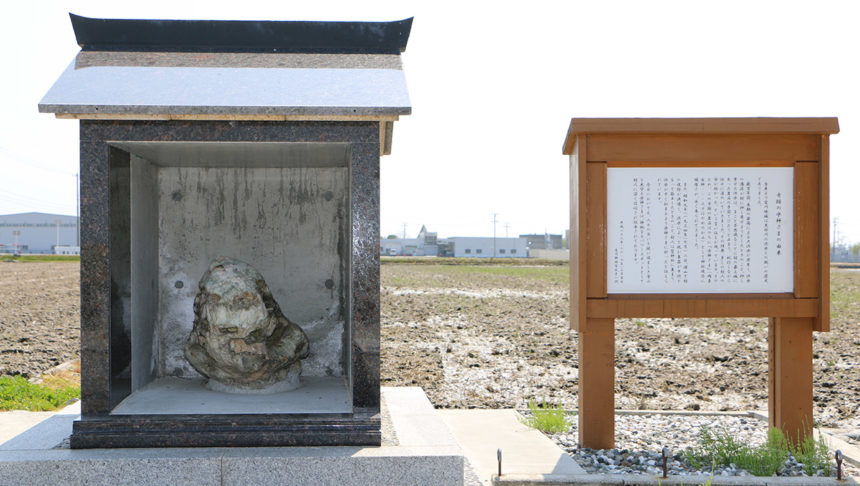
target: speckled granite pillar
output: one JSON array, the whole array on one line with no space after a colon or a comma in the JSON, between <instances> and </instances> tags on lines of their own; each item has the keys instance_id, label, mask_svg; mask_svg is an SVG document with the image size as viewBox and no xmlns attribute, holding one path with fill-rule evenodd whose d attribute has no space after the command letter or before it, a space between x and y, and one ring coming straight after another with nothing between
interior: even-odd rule
<instances>
[{"instance_id":1,"label":"speckled granite pillar","mask_svg":"<svg viewBox=\"0 0 860 486\"><path fill-rule=\"evenodd\" d=\"M73 448L112 447L338 445L378 445L380 441L379 405L380 401L379 230L379 124L375 122L250 122L228 121L104 121L82 120L80 127L81 153L81 297L82 420L75 422L71 443ZM349 296L351 321L348 325L353 409L353 414L262 414L169 416L165 415L110 415L111 410L128 392L111 371L111 229L110 159L111 143L133 141L278 142L337 142L350 144L351 215L351 291Z\"/></svg>"},{"instance_id":2,"label":"speckled granite pillar","mask_svg":"<svg viewBox=\"0 0 860 486\"><path fill-rule=\"evenodd\" d=\"M352 343L353 405L357 407L378 407L380 399L380 306L379 217L379 156L378 145L368 143L353 145L351 156L352 256Z\"/></svg>"},{"instance_id":3,"label":"speckled granite pillar","mask_svg":"<svg viewBox=\"0 0 860 486\"><path fill-rule=\"evenodd\" d=\"M80 231L81 249L81 371L82 415L108 414L110 408L110 299L109 228L109 174L108 147L103 141L93 140L86 129L86 122L81 122L80 181L81 227Z\"/></svg>"}]
</instances>

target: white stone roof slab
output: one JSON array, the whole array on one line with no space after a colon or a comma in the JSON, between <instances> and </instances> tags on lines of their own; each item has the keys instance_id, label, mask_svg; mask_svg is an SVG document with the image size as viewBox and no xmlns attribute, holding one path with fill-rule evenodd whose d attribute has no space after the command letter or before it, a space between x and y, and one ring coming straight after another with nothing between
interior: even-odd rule
<instances>
[{"instance_id":1,"label":"white stone roof slab","mask_svg":"<svg viewBox=\"0 0 860 486\"><path fill-rule=\"evenodd\" d=\"M337 55L328 57L316 55L253 54L244 59L238 54L198 54L200 62L146 62L142 57L128 62L106 62L102 59L92 60L93 53L82 52L60 77L39 104L40 112L75 115L251 115L396 116L409 114L411 109L405 78L397 56L370 57L359 55Z\"/></svg>"}]
</instances>

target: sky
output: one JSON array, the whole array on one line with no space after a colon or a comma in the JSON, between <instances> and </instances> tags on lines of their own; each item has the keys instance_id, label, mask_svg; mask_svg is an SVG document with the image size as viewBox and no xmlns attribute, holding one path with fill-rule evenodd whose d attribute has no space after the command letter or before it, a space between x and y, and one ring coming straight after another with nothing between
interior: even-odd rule
<instances>
[{"instance_id":1,"label":"sky","mask_svg":"<svg viewBox=\"0 0 860 486\"><path fill-rule=\"evenodd\" d=\"M92 0L12 2L0 18L0 47L6 68L0 78L3 114L0 120L0 214L35 211L75 215L78 162L78 122L38 113L37 104L78 51L67 12L91 17L244 20L396 20L414 16L414 24L403 60L413 111L395 123L392 153L381 160L381 233L415 237L422 225L442 236L493 236L515 236L525 233L564 233L569 224L568 158L562 154L562 145L571 117L651 117L838 116L842 133L831 137L831 213L840 242L860 242L860 74L857 51L860 35L852 2L685 1L453 2L343 2L169 1L125 2Z\"/></svg>"}]
</instances>

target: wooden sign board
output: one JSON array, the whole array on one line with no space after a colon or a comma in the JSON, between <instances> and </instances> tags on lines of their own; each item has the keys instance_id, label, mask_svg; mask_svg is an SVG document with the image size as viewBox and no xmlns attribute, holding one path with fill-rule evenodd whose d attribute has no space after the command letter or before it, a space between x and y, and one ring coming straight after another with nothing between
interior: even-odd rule
<instances>
[{"instance_id":1,"label":"wooden sign board","mask_svg":"<svg viewBox=\"0 0 860 486\"><path fill-rule=\"evenodd\" d=\"M611 447L613 441L614 319L626 317L769 317L771 330L771 423L797 433L806 431L811 421L811 331L829 331L829 266L828 213L829 135L839 132L836 118L739 118L733 119L572 119L563 150L570 156L571 226L571 327L579 331L581 424L580 444L585 447ZM805 362L808 350L808 364L797 370L796 362ZM778 342L794 343L788 351ZM781 380L780 375L796 377Z\"/></svg>"}]
</instances>

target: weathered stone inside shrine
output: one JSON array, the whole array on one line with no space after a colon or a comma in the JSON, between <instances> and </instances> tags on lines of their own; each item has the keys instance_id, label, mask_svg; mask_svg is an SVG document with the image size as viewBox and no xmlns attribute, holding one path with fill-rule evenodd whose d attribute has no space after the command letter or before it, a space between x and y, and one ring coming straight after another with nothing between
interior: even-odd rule
<instances>
[{"instance_id":1,"label":"weathered stone inside shrine","mask_svg":"<svg viewBox=\"0 0 860 486\"><path fill-rule=\"evenodd\" d=\"M256 269L244 262L222 257L213 261L199 283L199 289L194 302L194 326L185 347L185 356L195 369L208 378L207 387L217 391L257 393L268 393L292 390L300 386L301 360L308 356L308 338L300 327L285 317L263 277Z\"/></svg>"}]
</instances>

